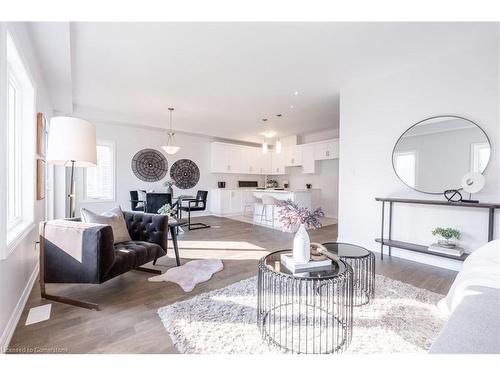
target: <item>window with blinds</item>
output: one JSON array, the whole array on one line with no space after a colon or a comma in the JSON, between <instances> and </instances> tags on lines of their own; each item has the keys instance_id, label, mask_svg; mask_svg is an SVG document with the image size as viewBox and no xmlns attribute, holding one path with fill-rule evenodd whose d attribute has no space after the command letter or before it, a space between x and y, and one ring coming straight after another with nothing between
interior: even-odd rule
<instances>
[{"instance_id":1,"label":"window with blinds","mask_svg":"<svg viewBox=\"0 0 500 375\"><path fill-rule=\"evenodd\" d=\"M4 169L1 177L5 182L5 198L0 201L0 211L5 215L0 221L0 240L0 259L5 259L16 247L20 240L26 236L34 225L35 188L35 139L36 135L35 90L28 68L20 53L13 37L8 30L0 28L0 45L6 45L5 54L0 54L0 65L5 67L6 78L5 85L0 88L0 97L4 98L5 107L0 109L6 121L1 124L3 130L0 139L0 152L4 153L0 157Z\"/></svg>"},{"instance_id":2,"label":"window with blinds","mask_svg":"<svg viewBox=\"0 0 500 375\"><path fill-rule=\"evenodd\" d=\"M97 167L84 168L84 195L86 200L94 201L97 200L115 200L115 150L114 143L110 141L105 141L97 140Z\"/></svg>"}]
</instances>

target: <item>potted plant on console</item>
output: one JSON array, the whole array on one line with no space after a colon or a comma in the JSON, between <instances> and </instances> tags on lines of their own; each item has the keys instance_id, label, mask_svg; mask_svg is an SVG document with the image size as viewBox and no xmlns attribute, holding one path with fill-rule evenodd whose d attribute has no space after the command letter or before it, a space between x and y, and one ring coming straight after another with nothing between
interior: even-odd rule
<instances>
[{"instance_id":1,"label":"potted plant on console","mask_svg":"<svg viewBox=\"0 0 500 375\"><path fill-rule=\"evenodd\" d=\"M457 242L456 241L460 239L460 231L456 229L449 227L445 228L441 227L437 227L432 231L432 235L440 237L437 243L432 244L429 248L429 250L459 257L463 254L463 249L457 246Z\"/></svg>"}]
</instances>

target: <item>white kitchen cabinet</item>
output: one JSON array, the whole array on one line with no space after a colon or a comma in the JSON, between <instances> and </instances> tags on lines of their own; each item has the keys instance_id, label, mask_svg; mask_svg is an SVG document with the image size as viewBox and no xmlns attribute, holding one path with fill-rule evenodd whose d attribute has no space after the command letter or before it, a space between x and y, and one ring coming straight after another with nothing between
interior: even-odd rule
<instances>
[{"instance_id":1,"label":"white kitchen cabinet","mask_svg":"<svg viewBox=\"0 0 500 375\"><path fill-rule=\"evenodd\" d=\"M339 157L339 139L333 139L327 141L315 143L314 148L315 146L315 160L326 160L335 159Z\"/></svg>"},{"instance_id":2,"label":"white kitchen cabinet","mask_svg":"<svg viewBox=\"0 0 500 375\"><path fill-rule=\"evenodd\" d=\"M258 161L258 173L256 174L271 174L272 172L272 153L269 152L265 154L263 154L261 149L257 149L259 150L259 155L257 159Z\"/></svg>"},{"instance_id":3,"label":"white kitchen cabinet","mask_svg":"<svg viewBox=\"0 0 500 375\"><path fill-rule=\"evenodd\" d=\"M287 147L284 150L284 156L285 166L301 166L302 164L302 145L295 145Z\"/></svg>"},{"instance_id":4,"label":"white kitchen cabinet","mask_svg":"<svg viewBox=\"0 0 500 375\"><path fill-rule=\"evenodd\" d=\"M241 161L242 169L242 173L249 174L261 174L262 162L262 158L263 154L260 148L252 147L246 147L244 146L240 149L242 150Z\"/></svg>"},{"instance_id":5,"label":"white kitchen cabinet","mask_svg":"<svg viewBox=\"0 0 500 375\"><path fill-rule=\"evenodd\" d=\"M212 189L210 196L210 210L212 214L221 216L228 215L235 215L243 213L243 195L244 191L233 189Z\"/></svg>"},{"instance_id":6,"label":"white kitchen cabinet","mask_svg":"<svg viewBox=\"0 0 500 375\"><path fill-rule=\"evenodd\" d=\"M217 142L213 142L211 145L211 173L243 173L242 158L242 150L240 146L236 145Z\"/></svg>"},{"instance_id":7,"label":"white kitchen cabinet","mask_svg":"<svg viewBox=\"0 0 500 375\"><path fill-rule=\"evenodd\" d=\"M271 166L272 166L270 175L281 175L285 174L285 158L284 153L277 154L273 152L271 158Z\"/></svg>"},{"instance_id":8,"label":"white kitchen cabinet","mask_svg":"<svg viewBox=\"0 0 500 375\"><path fill-rule=\"evenodd\" d=\"M312 174L316 172L315 148L313 144L305 144L301 145L302 149L302 173Z\"/></svg>"}]
</instances>

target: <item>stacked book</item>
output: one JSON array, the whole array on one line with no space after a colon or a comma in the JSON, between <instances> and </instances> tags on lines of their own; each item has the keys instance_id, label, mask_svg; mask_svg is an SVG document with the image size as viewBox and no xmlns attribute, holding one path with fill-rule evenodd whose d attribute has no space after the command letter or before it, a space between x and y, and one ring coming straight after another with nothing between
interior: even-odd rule
<instances>
[{"instance_id":1,"label":"stacked book","mask_svg":"<svg viewBox=\"0 0 500 375\"><path fill-rule=\"evenodd\" d=\"M294 262L292 254L281 254L280 260L283 265L289 270L294 273L299 272L315 271L319 271L329 267L332 262L330 259L316 261L312 260L304 263Z\"/></svg>"},{"instance_id":2,"label":"stacked book","mask_svg":"<svg viewBox=\"0 0 500 375\"><path fill-rule=\"evenodd\" d=\"M428 248L429 251L437 253L444 254L457 257L457 258L463 255L464 251L464 249L460 247L448 248L440 246L438 243L432 243Z\"/></svg>"}]
</instances>

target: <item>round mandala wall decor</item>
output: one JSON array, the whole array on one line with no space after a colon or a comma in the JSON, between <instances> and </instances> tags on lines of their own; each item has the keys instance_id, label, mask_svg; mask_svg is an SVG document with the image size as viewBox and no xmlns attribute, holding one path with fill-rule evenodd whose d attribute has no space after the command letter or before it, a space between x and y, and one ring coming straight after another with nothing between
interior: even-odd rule
<instances>
[{"instance_id":1,"label":"round mandala wall decor","mask_svg":"<svg viewBox=\"0 0 500 375\"><path fill-rule=\"evenodd\" d=\"M151 182L155 182L161 180L166 176L168 169L168 163L166 158L159 151L152 149L143 149L136 153L132 159L131 165L134 175L142 181Z\"/></svg>"},{"instance_id":2,"label":"round mandala wall decor","mask_svg":"<svg viewBox=\"0 0 500 375\"><path fill-rule=\"evenodd\" d=\"M198 166L192 161L188 159L180 159L173 164L170 170L170 178L174 181L176 186L181 189L189 189L194 187L198 183L200 176L200 172Z\"/></svg>"}]
</instances>

